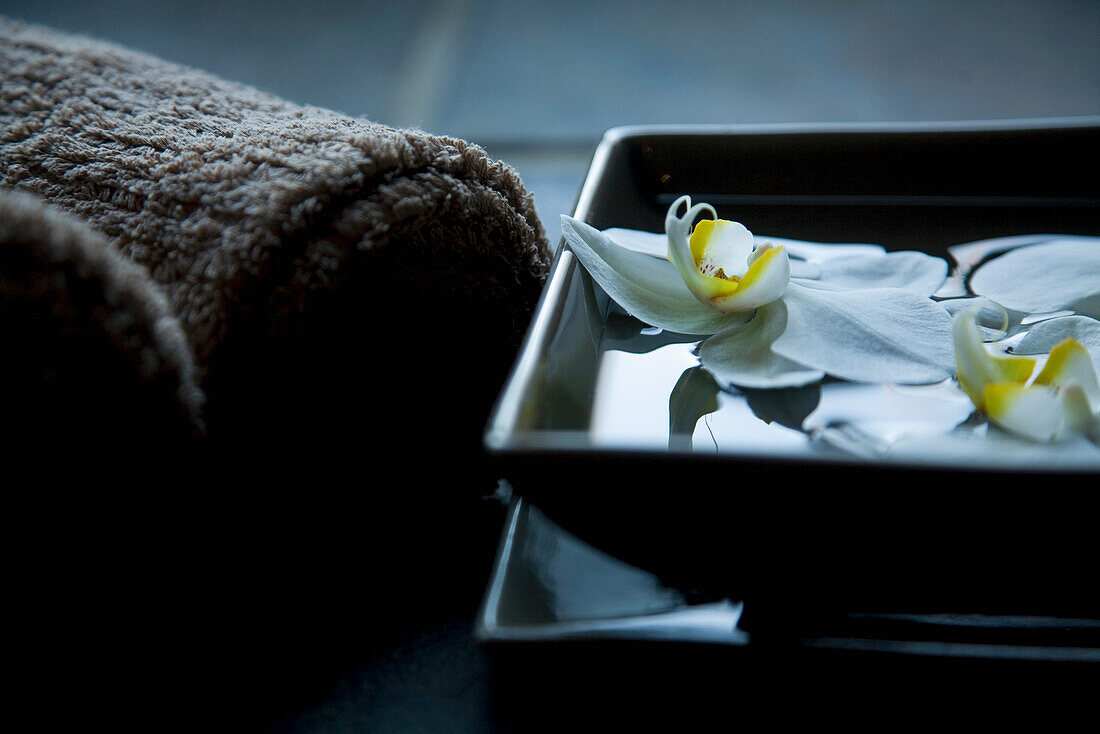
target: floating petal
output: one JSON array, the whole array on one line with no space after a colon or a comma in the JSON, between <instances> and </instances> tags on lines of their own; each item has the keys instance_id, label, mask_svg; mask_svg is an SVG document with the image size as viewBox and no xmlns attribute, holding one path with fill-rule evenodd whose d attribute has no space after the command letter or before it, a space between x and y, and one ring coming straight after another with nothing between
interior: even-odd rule
<instances>
[{"instance_id":1,"label":"floating petal","mask_svg":"<svg viewBox=\"0 0 1100 734\"><path fill-rule=\"evenodd\" d=\"M1096 414L1100 403L1100 383L1092 359L1083 345L1071 338L1063 341L1050 351L1042 371L1030 382L1036 360L1020 356L1004 357L992 355L981 341L973 311L960 313L955 319L954 340L957 355L959 384L971 399L994 423L1018 435L1038 441L1050 441L1077 433L1100 438L1100 417Z\"/></svg>"},{"instance_id":2,"label":"floating petal","mask_svg":"<svg viewBox=\"0 0 1100 734\"><path fill-rule=\"evenodd\" d=\"M1083 434L1095 441L1100 441L1100 416L1095 409L1095 402L1091 400L1082 386L1073 383L1061 391L1063 410L1063 431L1068 434Z\"/></svg>"},{"instance_id":3,"label":"floating petal","mask_svg":"<svg viewBox=\"0 0 1100 734\"><path fill-rule=\"evenodd\" d=\"M886 254L885 248L879 245L856 243L821 243L767 236L756 235L755 240L758 246L768 241L774 246L782 246L787 249L792 259L815 261L823 263L832 259L859 256L869 256Z\"/></svg>"},{"instance_id":4,"label":"floating petal","mask_svg":"<svg viewBox=\"0 0 1100 734\"><path fill-rule=\"evenodd\" d=\"M913 251L901 251L874 255L838 257L822 261L820 274L815 278L798 282L808 287L816 287L837 290L864 290L878 288L899 288L928 297L940 289L947 278L947 262L941 258Z\"/></svg>"},{"instance_id":5,"label":"floating petal","mask_svg":"<svg viewBox=\"0 0 1100 734\"><path fill-rule=\"evenodd\" d=\"M1100 292L1100 238L1066 238L1023 247L1005 253L977 268L970 279L971 288L975 293L986 296L1013 310L1031 313L1052 312L1071 308L1083 301L1094 299Z\"/></svg>"},{"instance_id":6,"label":"floating petal","mask_svg":"<svg viewBox=\"0 0 1100 734\"><path fill-rule=\"evenodd\" d=\"M1071 338L1081 344L1090 354L1094 364L1100 364L1100 321L1090 317L1075 315L1040 322L1031 327L1015 348L1017 354L1048 354L1060 343Z\"/></svg>"},{"instance_id":7,"label":"floating petal","mask_svg":"<svg viewBox=\"0 0 1100 734\"><path fill-rule=\"evenodd\" d=\"M836 377L855 381L918 384L938 382L953 375L956 364L951 345L952 318L943 307L929 299L901 289L877 289L844 292L804 287L792 281L783 298L787 311L787 328L772 346L773 351L807 367L821 370Z\"/></svg>"},{"instance_id":8,"label":"floating petal","mask_svg":"<svg viewBox=\"0 0 1100 734\"><path fill-rule=\"evenodd\" d=\"M1067 339L1055 347L1051 352L1042 370L1034 381L1034 385L1047 385L1058 391L1074 385L1079 388L1087 399L1089 408L1093 413L1100 409L1100 384L1094 364L1087 350L1078 342L1072 339Z\"/></svg>"},{"instance_id":9,"label":"floating petal","mask_svg":"<svg viewBox=\"0 0 1100 734\"><path fill-rule=\"evenodd\" d=\"M1051 441L1058 435L1063 419L1062 401L1054 390L1044 387L1027 387L1021 384L1003 382L986 385L984 399L985 411L994 422L1013 433L1038 441Z\"/></svg>"}]
</instances>

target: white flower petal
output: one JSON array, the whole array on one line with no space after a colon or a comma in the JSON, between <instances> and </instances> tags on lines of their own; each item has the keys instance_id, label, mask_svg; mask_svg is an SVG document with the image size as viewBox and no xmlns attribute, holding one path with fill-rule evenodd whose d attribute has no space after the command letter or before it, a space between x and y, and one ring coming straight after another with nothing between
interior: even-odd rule
<instances>
[{"instance_id":1,"label":"white flower petal","mask_svg":"<svg viewBox=\"0 0 1100 734\"><path fill-rule=\"evenodd\" d=\"M977 268L970 279L970 286L975 293L988 297L1011 309L1024 312L1052 312L1072 307L1080 302L1096 297L1100 292L1100 238L1067 238L1019 248L1005 253Z\"/></svg>"},{"instance_id":2,"label":"white flower petal","mask_svg":"<svg viewBox=\"0 0 1100 734\"><path fill-rule=\"evenodd\" d=\"M1044 386L1026 387L1017 383L994 383L987 386L985 392L985 411L994 422L1015 434L1038 441L1051 441L1058 435L1063 423L1063 412L1062 401L1055 391Z\"/></svg>"},{"instance_id":3,"label":"white flower petal","mask_svg":"<svg viewBox=\"0 0 1100 734\"><path fill-rule=\"evenodd\" d=\"M1100 321L1086 316L1075 315L1051 319L1035 324L1017 344L1014 351L1019 354L1045 354L1050 352L1055 346L1069 338L1075 339L1089 352L1094 364L1100 365Z\"/></svg>"},{"instance_id":4,"label":"white flower petal","mask_svg":"<svg viewBox=\"0 0 1100 734\"><path fill-rule=\"evenodd\" d=\"M712 334L744 319L744 315L723 314L699 302L687 288L679 272L670 262L619 247L608 237L589 225L562 215L562 232L566 243L591 275L610 297L629 313L648 324L671 331L687 334Z\"/></svg>"},{"instance_id":5,"label":"white flower petal","mask_svg":"<svg viewBox=\"0 0 1100 734\"><path fill-rule=\"evenodd\" d=\"M815 261L823 263L831 259L885 254L885 248L879 245L851 243L819 243L758 235L754 235L757 246L769 241L776 246L784 246L788 251L792 259L798 260Z\"/></svg>"},{"instance_id":6,"label":"white flower petal","mask_svg":"<svg viewBox=\"0 0 1100 734\"><path fill-rule=\"evenodd\" d=\"M1000 253L1026 246L1035 245L1056 240L1090 240L1094 238L1084 236L1070 235L1039 234L1035 235L1009 236L987 239L954 245L947 248L948 252L964 271L969 272L984 261Z\"/></svg>"},{"instance_id":7,"label":"white flower petal","mask_svg":"<svg viewBox=\"0 0 1100 734\"><path fill-rule=\"evenodd\" d=\"M1083 434L1095 440L1100 439L1100 414L1095 411L1095 401L1091 400L1082 386L1074 384L1067 387L1060 393L1062 399L1063 415L1062 433L1066 435Z\"/></svg>"},{"instance_id":8,"label":"white flower petal","mask_svg":"<svg viewBox=\"0 0 1100 734\"><path fill-rule=\"evenodd\" d=\"M710 295L716 279L704 276L696 265L690 242L690 237L695 219L703 212L708 212L717 219L716 211L710 205L703 203L692 205L690 197L682 196L670 207L666 215L665 227L668 240L668 259L678 270L686 286L700 302L710 307ZM682 205L686 209L683 215L678 214Z\"/></svg>"},{"instance_id":9,"label":"white flower petal","mask_svg":"<svg viewBox=\"0 0 1100 734\"><path fill-rule=\"evenodd\" d=\"M1034 384L1048 385L1057 390L1073 387L1080 389L1087 398L1090 409L1094 412L1100 409L1100 379L1088 351L1078 342L1068 339L1055 347L1051 352L1042 370L1035 379Z\"/></svg>"},{"instance_id":10,"label":"white flower petal","mask_svg":"<svg viewBox=\"0 0 1100 734\"><path fill-rule=\"evenodd\" d=\"M952 331L952 341L955 354L958 381L961 388L979 409L985 409L985 391L989 384L1007 382L1026 383L1034 370L1036 361L1030 357L997 355L992 354L983 341L977 322L977 308L957 313L953 318Z\"/></svg>"},{"instance_id":11,"label":"white flower petal","mask_svg":"<svg viewBox=\"0 0 1100 734\"><path fill-rule=\"evenodd\" d=\"M1074 434L1097 435L1100 425L1096 412L1100 406L1100 382L1088 351L1077 341L1069 337L1056 345L1046 357L1044 368L1031 380L1036 360L1029 357L996 355L981 341L975 318L975 310L960 312L955 318L953 337L957 356L959 385L992 422L1011 432L1036 441L1050 441ZM1065 329L1048 329L1052 334Z\"/></svg>"},{"instance_id":12,"label":"white flower petal","mask_svg":"<svg viewBox=\"0 0 1100 734\"><path fill-rule=\"evenodd\" d=\"M1100 293L1080 300L1073 305L1073 310L1079 314L1091 317L1096 319L1100 319Z\"/></svg>"},{"instance_id":13,"label":"white flower petal","mask_svg":"<svg viewBox=\"0 0 1100 734\"><path fill-rule=\"evenodd\" d=\"M716 309L732 312L748 311L780 299L784 293L790 281L790 266L786 251L782 248L768 248L753 253L752 265L736 292L729 296L712 298L712 303Z\"/></svg>"},{"instance_id":14,"label":"white flower petal","mask_svg":"<svg viewBox=\"0 0 1100 734\"><path fill-rule=\"evenodd\" d=\"M824 377L823 371L806 367L773 352L770 346L786 327L786 308L782 301L776 301L758 309L752 320L714 335L703 342L699 349L700 364L722 385L749 388L770 388L797 387L818 381Z\"/></svg>"},{"instance_id":15,"label":"white flower petal","mask_svg":"<svg viewBox=\"0 0 1100 734\"><path fill-rule=\"evenodd\" d=\"M822 264L817 261L810 261L790 259L791 278L814 279L820 278L822 270Z\"/></svg>"},{"instance_id":16,"label":"white flower petal","mask_svg":"<svg viewBox=\"0 0 1100 734\"><path fill-rule=\"evenodd\" d=\"M773 344L772 350L797 362L847 380L915 384L937 382L954 375L955 361L951 335L952 319L944 308L931 300L901 289L879 289L844 292L806 288L792 281L783 299L787 307L787 329Z\"/></svg>"},{"instance_id":17,"label":"white flower petal","mask_svg":"<svg viewBox=\"0 0 1100 734\"><path fill-rule=\"evenodd\" d=\"M729 276L742 276L748 269L753 255L754 243L752 233L741 223L725 220L704 220L697 225L691 236L692 251L697 255L697 266L703 273L712 273L721 269ZM696 250L697 242L700 248Z\"/></svg>"},{"instance_id":18,"label":"white flower petal","mask_svg":"<svg viewBox=\"0 0 1100 734\"><path fill-rule=\"evenodd\" d=\"M816 278L800 283L805 286L838 290L862 290L878 288L900 288L925 296L933 295L947 279L948 264L944 259L914 251L901 251L868 256L855 256L832 258L821 263L821 272Z\"/></svg>"},{"instance_id":19,"label":"white flower petal","mask_svg":"<svg viewBox=\"0 0 1100 734\"><path fill-rule=\"evenodd\" d=\"M822 271L822 264L831 260L862 256L885 255L886 251L882 246L855 244L824 244L755 235L754 248L759 250L768 246L784 246L790 257L791 277L819 278ZM602 232L624 248L662 259L668 258L668 240L666 234L623 228L609 228Z\"/></svg>"},{"instance_id":20,"label":"white flower petal","mask_svg":"<svg viewBox=\"0 0 1100 734\"><path fill-rule=\"evenodd\" d=\"M649 232L622 228L609 228L602 232L622 247L663 259L667 259L668 253L668 239L666 234Z\"/></svg>"},{"instance_id":21,"label":"white flower petal","mask_svg":"<svg viewBox=\"0 0 1100 734\"><path fill-rule=\"evenodd\" d=\"M1003 306L989 299L982 297L966 296L938 301L954 317L969 312L980 332L980 341L989 342L999 340L1005 337L1011 324L1009 313Z\"/></svg>"},{"instance_id":22,"label":"white flower petal","mask_svg":"<svg viewBox=\"0 0 1100 734\"><path fill-rule=\"evenodd\" d=\"M666 216L666 231L669 243L668 258L680 272L686 285L700 302L720 311L730 313L745 312L782 297L790 276L788 256L785 248L765 247L757 258L752 251L753 240L751 233L739 223L718 219L713 207L706 203L692 204L689 196L682 196L670 207ZM706 211L714 218L700 222L693 233L693 225L697 217ZM723 272L727 264L733 272ZM680 209L686 207L685 213L680 214Z\"/></svg>"}]
</instances>

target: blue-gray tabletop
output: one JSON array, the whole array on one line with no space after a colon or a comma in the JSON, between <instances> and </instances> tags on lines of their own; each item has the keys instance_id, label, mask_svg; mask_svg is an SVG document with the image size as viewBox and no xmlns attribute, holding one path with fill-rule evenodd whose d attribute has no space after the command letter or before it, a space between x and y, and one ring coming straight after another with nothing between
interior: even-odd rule
<instances>
[{"instance_id":1,"label":"blue-gray tabletop","mask_svg":"<svg viewBox=\"0 0 1100 734\"><path fill-rule=\"evenodd\" d=\"M306 103L396 126L412 126L477 142L520 170L554 244L560 236L558 215L570 212L592 150L604 130L621 125L673 123L748 123L961 120L1090 115L1100 114L1100 5L1089 1L927 2L720 2L645 0L594 2L567 0L407 0L392 2L342 0L215 2L35 0L0 0L0 14L105 38Z\"/></svg>"}]
</instances>

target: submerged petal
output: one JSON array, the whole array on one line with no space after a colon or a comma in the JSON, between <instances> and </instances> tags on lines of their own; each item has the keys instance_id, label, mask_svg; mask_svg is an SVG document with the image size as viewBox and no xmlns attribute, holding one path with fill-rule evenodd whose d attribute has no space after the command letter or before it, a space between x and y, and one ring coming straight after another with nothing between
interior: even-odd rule
<instances>
[{"instance_id":1,"label":"submerged petal","mask_svg":"<svg viewBox=\"0 0 1100 734\"><path fill-rule=\"evenodd\" d=\"M753 319L710 337L699 346L700 363L721 385L748 388L778 388L802 386L822 379L825 372L802 365L772 351L771 346L787 327L787 309L781 300L759 308Z\"/></svg>"},{"instance_id":2,"label":"submerged petal","mask_svg":"<svg viewBox=\"0 0 1100 734\"><path fill-rule=\"evenodd\" d=\"M684 371L671 392L669 398L669 448L673 450L682 449L690 450L696 425L703 416L713 413L719 409L718 393L720 388L712 376L699 366L694 366Z\"/></svg>"}]
</instances>

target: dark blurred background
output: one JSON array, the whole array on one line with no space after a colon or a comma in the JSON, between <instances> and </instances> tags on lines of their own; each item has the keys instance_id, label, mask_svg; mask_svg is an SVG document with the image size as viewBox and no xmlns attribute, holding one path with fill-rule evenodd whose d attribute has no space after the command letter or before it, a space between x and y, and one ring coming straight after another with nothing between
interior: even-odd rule
<instances>
[{"instance_id":1,"label":"dark blurred background","mask_svg":"<svg viewBox=\"0 0 1100 734\"><path fill-rule=\"evenodd\" d=\"M299 101L396 126L411 126L476 142L519 169L556 244L559 214L570 211L593 148L607 127L654 123L746 123L945 120L1094 115L1100 111L1100 3L1090 0L909 1L753 0L739 2L643 0L390 0L193 0L0 0L1 14L107 39Z\"/></svg>"}]
</instances>

